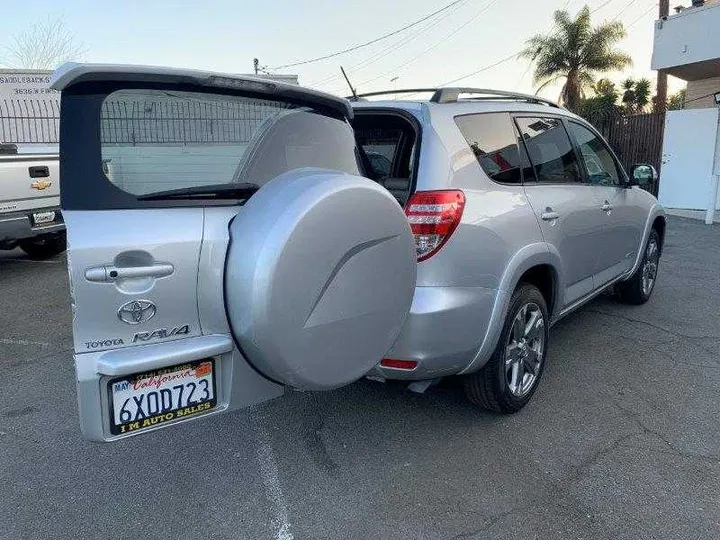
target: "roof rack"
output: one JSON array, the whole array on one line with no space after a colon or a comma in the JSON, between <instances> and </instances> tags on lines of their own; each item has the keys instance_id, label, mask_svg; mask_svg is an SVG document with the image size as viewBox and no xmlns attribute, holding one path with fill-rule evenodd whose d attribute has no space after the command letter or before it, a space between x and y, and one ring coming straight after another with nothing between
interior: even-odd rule
<instances>
[{"instance_id":1,"label":"roof rack","mask_svg":"<svg viewBox=\"0 0 720 540\"><path fill-rule=\"evenodd\" d=\"M460 94L472 94L478 96L468 99L477 100L491 100L495 99L521 101L537 104L542 104L557 108L562 108L556 102L537 96L520 93L489 89L458 87L449 87L445 88L431 88L391 90L373 92L360 94L356 97L347 98L353 100L361 100L366 97L412 93L426 93L433 92L429 102L438 103L458 103Z\"/></svg>"},{"instance_id":2,"label":"roof rack","mask_svg":"<svg viewBox=\"0 0 720 540\"><path fill-rule=\"evenodd\" d=\"M417 89L398 89L392 90L378 91L360 94L356 96L348 96L347 99L351 101L363 101L363 98L376 96L387 95L401 94L414 93L433 93L437 92L438 88L421 88Z\"/></svg>"}]
</instances>

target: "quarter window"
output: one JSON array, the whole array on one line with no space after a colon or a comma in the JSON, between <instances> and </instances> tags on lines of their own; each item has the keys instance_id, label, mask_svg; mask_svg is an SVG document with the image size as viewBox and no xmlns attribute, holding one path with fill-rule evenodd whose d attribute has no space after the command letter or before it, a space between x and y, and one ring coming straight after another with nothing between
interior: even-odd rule
<instances>
[{"instance_id":1,"label":"quarter window","mask_svg":"<svg viewBox=\"0 0 720 540\"><path fill-rule=\"evenodd\" d=\"M602 140L595 135L592 131L585 127L574 122L570 122L569 126L579 148L587 171L589 182L594 185L616 186L620 184L620 172L611 153Z\"/></svg>"},{"instance_id":2,"label":"quarter window","mask_svg":"<svg viewBox=\"0 0 720 540\"><path fill-rule=\"evenodd\" d=\"M561 120L557 118L531 118L523 117L517 119L519 130L528 152L529 157L535 169L538 183L578 183L582 181L579 165L568 135Z\"/></svg>"},{"instance_id":3,"label":"quarter window","mask_svg":"<svg viewBox=\"0 0 720 540\"><path fill-rule=\"evenodd\" d=\"M465 115L454 118L457 125L485 173L493 180L501 183L520 184L522 180L521 165L516 136L509 113L486 113L482 114Z\"/></svg>"}]
</instances>

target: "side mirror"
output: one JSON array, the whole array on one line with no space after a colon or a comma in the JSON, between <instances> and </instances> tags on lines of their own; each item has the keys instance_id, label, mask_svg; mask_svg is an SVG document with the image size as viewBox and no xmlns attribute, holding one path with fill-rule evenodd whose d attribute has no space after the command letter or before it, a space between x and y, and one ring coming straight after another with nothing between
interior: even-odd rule
<instances>
[{"instance_id":1,"label":"side mirror","mask_svg":"<svg viewBox=\"0 0 720 540\"><path fill-rule=\"evenodd\" d=\"M658 173L652 165L646 164L636 164L631 167L630 174L630 185L636 185L641 187L652 186L658 179Z\"/></svg>"}]
</instances>

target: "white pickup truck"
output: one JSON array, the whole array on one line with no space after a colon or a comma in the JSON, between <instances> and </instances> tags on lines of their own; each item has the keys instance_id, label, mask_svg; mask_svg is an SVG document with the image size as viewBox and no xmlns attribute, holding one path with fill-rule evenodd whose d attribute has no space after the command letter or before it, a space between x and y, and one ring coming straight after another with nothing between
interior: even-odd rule
<instances>
[{"instance_id":1,"label":"white pickup truck","mask_svg":"<svg viewBox=\"0 0 720 540\"><path fill-rule=\"evenodd\" d=\"M57 154L18 154L15 145L0 145L0 249L8 250L19 247L32 258L39 259L49 258L62 252L66 247L65 225L60 211L59 190L59 159Z\"/></svg>"}]
</instances>

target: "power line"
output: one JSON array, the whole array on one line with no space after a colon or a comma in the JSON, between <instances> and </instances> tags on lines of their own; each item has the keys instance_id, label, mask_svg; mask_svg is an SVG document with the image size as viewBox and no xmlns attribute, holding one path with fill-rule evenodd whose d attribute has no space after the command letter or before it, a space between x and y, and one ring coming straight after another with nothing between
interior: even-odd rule
<instances>
[{"instance_id":1,"label":"power line","mask_svg":"<svg viewBox=\"0 0 720 540\"><path fill-rule=\"evenodd\" d=\"M384 48L368 58L348 68L347 71L351 74L364 68L380 60L420 36L421 34L435 26L448 17L454 14L457 10L453 11L449 11L439 18L422 27ZM315 87L324 85L339 79L341 79L341 75L331 75L313 83L309 83L309 86ZM463 3L468 0L463 0Z\"/></svg>"},{"instance_id":2,"label":"power line","mask_svg":"<svg viewBox=\"0 0 720 540\"><path fill-rule=\"evenodd\" d=\"M693 102L703 99L713 96L717 94L717 92L711 92L711 93L694 98L689 100L685 100L685 105L686 105Z\"/></svg>"},{"instance_id":3,"label":"power line","mask_svg":"<svg viewBox=\"0 0 720 540\"><path fill-rule=\"evenodd\" d=\"M625 6L618 14L613 17L612 21L616 21L626 10L634 4L637 0L630 0Z\"/></svg>"},{"instance_id":4,"label":"power line","mask_svg":"<svg viewBox=\"0 0 720 540\"><path fill-rule=\"evenodd\" d=\"M445 86L465 79L480 73L486 71L495 67L518 57L522 53L522 49L496 62L489 65L483 67L473 72L443 83L438 86ZM566 8L570 3L569 1L564 4Z\"/></svg>"},{"instance_id":5,"label":"power line","mask_svg":"<svg viewBox=\"0 0 720 540\"><path fill-rule=\"evenodd\" d=\"M649 13L654 10L655 10L656 6L652 5L642 14L626 26L626 30L632 27Z\"/></svg>"},{"instance_id":6,"label":"power line","mask_svg":"<svg viewBox=\"0 0 720 540\"><path fill-rule=\"evenodd\" d=\"M377 42L402 32L421 23L450 8L460 3L465 0L454 0L454 1L422 18L399 29L359 45L353 46L340 51L311 59L270 68L271 69L275 70L302 65L319 61L334 57L363 48Z\"/></svg>"},{"instance_id":7,"label":"power line","mask_svg":"<svg viewBox=\"0 0 720 540\"><path fill-rule=\"evenodd\" d=\"M441 87L448 85L470 77L477 74L490 69L508 61L515 58L519 55L521 51L519 51L509 56L490 65L481 68L471 73L462 76L452 80L444 82L439 85Z\"/></svg>"},{"instance_id":8,"label":"power line","mask_svg":"<svg viewBox=\"0 0 720 540\"><path fill-rule=\"evenodd\" d=\"M415 56L405 61L400 65L382 74L357 84L366 84L386 76L391 73L401 69L415 61L440 45L466 27L492 7L498 0L492 0L477 13L461 25L435 43L431 46Z\"/></svg>"},{"instance_id":9,"label":"power line","mask_svg":"<svg viewBox=\"0 0 720 540\"><path fill-rule=\"evenodd\" d=\"M603 8L611 2L614 0L607 0L604 2L599 6L590 11L591 15L592 14L598 11Z\"/></svg>"}]
</instances>

